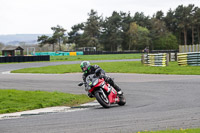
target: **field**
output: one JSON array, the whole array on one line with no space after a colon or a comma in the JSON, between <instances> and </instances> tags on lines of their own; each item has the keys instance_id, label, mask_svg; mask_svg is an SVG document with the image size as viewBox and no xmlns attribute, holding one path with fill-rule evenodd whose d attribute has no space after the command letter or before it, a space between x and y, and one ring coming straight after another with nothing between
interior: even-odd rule
<instances>
[{"instance_id":1,"label":"field","mask_svg":"<svg viewBox=\"0 0 200 133\"><path fill-rule=\"evenodd\" d=\"M9 113L22 111L35 109L48 107L55 106L72 106L88 102L92 100L94 99L89 98L85 95L80 95L70 94L58 92L54 92L36 91L32 91L12 90L8 90L0 89L0 114L5 113Z\"/></svg>"},{"instance_id":2,"label":"field","mask_svg":"<svg viewBox=\"0 0 200 133\"><path fill-rule=\"evenodd\" d=\"M146 131L140 132L140 131L136 133L200 133L200 129L199 128L195 129L182 129L182 128L178 130L170 130L156 131Z\"/></svg>"},{"instance_id":3,"label":"field","mask_svg":"<svg viewBox=\"0 0 200 133\"><path fill-rule=\"evenodd\" d=\"M128 62L113 62L99 63L95 63L98 65L108 73L131 73L150 74L169 74L188 75L200 75L200 67L196 66L180 66L176 63L178 62L170 62L168 67L158 67L146 66L142 64L138 61L130 62L131 61ZM78 64L73 64L69 65L65 65L51 66L36 68L28 68L12 71L12 73L44 73L48 74L53 73L59 74L70 73L74 73L81 72L80 65Z\"/></svg>"},{"instance_id":4,"label":"field","mask_svg":"<svg viewBox=\"0 0 200 133\"><path fill-rule=\"evenodd\" d=\"M70 56L51 56L50 59L52 61L70 61L85 60L112 60L127 59L139 59L141 58L141 54L106 54L104 55L86 55Z\"/></svg>"}]
</instances>

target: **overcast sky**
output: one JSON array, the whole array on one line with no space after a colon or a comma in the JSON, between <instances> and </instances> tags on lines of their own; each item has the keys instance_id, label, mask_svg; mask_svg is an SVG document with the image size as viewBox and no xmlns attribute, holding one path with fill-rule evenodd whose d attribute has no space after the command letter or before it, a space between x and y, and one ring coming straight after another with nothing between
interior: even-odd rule
<instances>
[{"instance_id":1,"label":"overcast sky","mask_svg":"<svg viewBox=\"0 0 200 133\"><path fill-rule=\"evenodd\" d=\"M98 12L98 15L102 15L104 17L110 17L113 11L117 11L130 12L133 17L135 12L144 12L145 15L151 16L158 11L161 10L165 13L170 9L174 10L177 6L182 4L186 6L189 4L194 4L200 8L200 0L0 0L0 34L51 34L52 32L51 27L59 25L66 29L70 31L72 26L79 23L87 21L89 10L93 9Z\"/></svg>"}]
</instances>

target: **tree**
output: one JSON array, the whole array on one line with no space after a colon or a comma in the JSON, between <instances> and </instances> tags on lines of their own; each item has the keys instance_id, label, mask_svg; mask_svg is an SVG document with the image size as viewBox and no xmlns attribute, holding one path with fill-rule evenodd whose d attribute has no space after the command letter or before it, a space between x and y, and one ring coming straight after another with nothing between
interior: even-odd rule
<instances>
[{"instance_id":1,"label":"tree","mask_svg":"<svg viewBox=\"0 0 200 133\"><path fill-rule=\"evenodd\" d=\"M150 25L150 20L149 16L145 16L143 12L139 13L140 12L136 12L134 15L133 20L135 22L140 26L147 28L151 28L149 27Z\"/></svg>"},{"instance_id":2,"label":"tree","mask_svg":"<svg viewBox=\"0 0 200 133\"><path fill-rule=\"evenodd\" d=\"M178 43L177 39L174 35L170 33L167 33L161 36L157 39L154 41L154 49L157 50L171 50L178 49Z\"/></svg>"},{"instance_id":3,"label":"tree","mask_svg":"<svg viewBox=\"0 0 200 133\"><path fill-rule=\"evenodd\" d=\"M102 17L100 16L98 16L97 12L93 10L90 10L92 11L88 14L89 16L89 18L88 18L86 23L85 24L84 29L83 27L84 32L81 39L84 43L85 46L94 47L96 47L98 50L100 47L99 39L100 35L100 31L102 22Z\"/></svg>"},{"instance_id":4,"label":"tree","mask_svg":"<svg viewBox=\"0 0 200 133\"><path fill-rule=\"evenodd\" d=\"M39 36L37 41L38 41L40 45L38 46L40 47L42 47L47 44L54 46L52 48L53 53L55 50L55 45L56 41L51 37L44 35L40 36Z\"/></svg>"},{"instance_id":5,"label":"tree","mask_svg":"<svg viewBox=\"0 0 200 133\"><path fill-rule=\"evenodd\" d=\"M151 49L155 49L153 48L157 46L154 46L159 44L155 43L156 40L160 38L160 37L166 35L164 34L168 32L166 25L165 27L165 22L161 20L154 18L152 18L151 21L150 35L151 41L152 39L151 46L150 44Z\"/></svg>"},{"instance_id":6,"label":"tree","mask_svg":"<svg viewBox=\"0 0 200 133\"><path fill-rule=\"evenodd\" d=\"M190 5L186 7L186 6L181 5L176 8L175 12L174 16L175 14L177 26L181 31L182 29L182 31L184 35L184 45L187 45L187 32L189 28L189 27L191 24L190 20L192 12L193 12L194 5L191 5L190 3Z\"/></svg>"},{"instance_id":7,"label":"tree","mask_svg":"<svg viewBox=\"0 0 200 133\"><path fill-rule=\"evenodd\" d=\"M140 26L135 23L137 22L132 22L130 25L130 27L127 33L127 35L129 39L129 50L133 49L134 50L141 50L145 48L145 47L149 47L150 38L149 37L149 30L147 28L143 27Z\"/></svg>"},{"instance_id":8,"label":"tree","mask_svg":"<svg viewBox=\"0 0 200 133\"><path fill-rule=\"evenodd\" d=\"M188 14L189 22L189 26L188 27L190 31L191 29L191 42L193 45L195 40L194 36L195 32L194 31L195 25L197 18L195 17L195 13L197 9L198 8L193 5L191 3L189 6L188 4L187 10L189 11L186 11L190 14Z\"/></svg>"},{"instance_id":9,"label":"tree","mask_svg":"<svg viewBox=\"0 0 200 133\"><path fill-rule=\"evenodd\" d=\"M136 49L136 47L138 39L138 24L137 26L136 22L132 22L131 24L130 22L130 26L129 29L127 33L128 39L129 40L128 45L129 47L128 48L129 50L134 49Z\"/></svg>"},{"instance_id":10,"label":"tree","mask_svg":"<svg viewBox=\"0 0 200 133\"><path fill-rule=\"evenodd\" d=\"M103 43L104 47L105 50L114 51L115 51L121 46L123 38L122 40L122 31L121 22L121 18L120 14L114 11L115 12L113 12L111 17L107 18L106 19L103 24L102 30L101 41Z\"/></svg>"},{"instance_id":11,"label":"tree","mask_svg":"<svg viewBox=\"0 0 200 133\"><path fill-rule=\"evenodd\" d=\"M165 24L168 30L172 32L174 35L178 30L176 22L177 22L177 21L174 14L175 14L174 10L173 12L171 8L167 13L166 17L164 19Z\"/></svg>"},{"instance_id":12,"label":"tree","mask_svg":"<svg viewBox=\"0 0 200 133\"><path fill-rule=\"evenodd\" d=\"M54 42L57 42L55 43L59 45L59 50L62 51L61 44L63 44L67 42L67 37L65 36L65 32L66 30L60 26L58 25L55 27L50 28L52 29L54 33L53 32L52 40L54 40Z\"/></svg>"},{"instance_id":13,"label":"tree","mask_svg":"<svg viewBox=\"0 0 200 133\"><path fill-rule=\"evenodd\" d=\"M150 32L147 28L139 26L138 27L138 40L136 49L141 50L142 50L147 47L149 48L150 42L151 38L150 40L149 34Z\"/></svg>"},{"instance_id":14,"label":"tree","mask_svg":"<svg viewBox=\"0 0 200 133\"><path fill-rule=\"evenodd\" d=\"M134 22L133 21L133 17L132 19L130 12L128 13L120 12L121 20L121 27L122 31L121 36L123 39L121 44L122 50L128 50L129 48L128 44L129 46L129 36L128 38L127 33L130 28L130 23Z\"/></svg>"},{"instance_id":15,"label":"tree","mask_svg":"<svg viewBox=\"0 0 200 133\"><path fill-rule=\"evenodd\" d=\"M194 20L193 22L195 23L193 23L196 28L197 34L197 41L196 41L199 45L200 43L200 8L196 7L195 13L194 14L194 18L193 16Z\"/></svg>"},{"instance_id":16,"label":"tree","mask_svg":"<svg viewBox=\"0 0 200 133\"><path fill-rule=\"evenodd\" d=\"M52 36L50 37L45 35L39 36L37 41L39 42L40 46L41 47L42 47L47 44L53 45L53 47L52 51L55 51L55 46L56 44L59 45L59 50L62 51L61 44L66 43L67 41L67 37L65 36L65 32L66 30L60 26L58 24L57 27L53 27L51 28L53 31L54 32Z\"/></svg>"},{"instance_id":17,"label":"tree","mask_svg":"<svg viewBox=\"0 0 200 133\"><path fill-rule=\"evenodd\" d=\"M67 42L73 44L74 43L76 48L77 48L82 46L81 37L83 33L82 33L84 28L84 24L82 23L75 25L72 27L72 31L68 32L68 37L69 35L68 40Z\"/></svg>"},{"instance_id":18,"label":"tree","mask_svg":"<svg viewBox=\"0 0 200 133\"><path fill-rule=\"evenodd\" d=\"M164 16L164 13L161 11L157 11L155 15L154 16L156 19L163 20Z\"/></svg>"}]
</instances>

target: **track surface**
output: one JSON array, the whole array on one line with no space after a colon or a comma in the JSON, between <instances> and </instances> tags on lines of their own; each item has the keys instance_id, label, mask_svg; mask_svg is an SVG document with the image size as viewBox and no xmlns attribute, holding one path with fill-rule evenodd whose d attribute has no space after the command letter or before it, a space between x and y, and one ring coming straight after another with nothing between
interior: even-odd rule
<instances>
[{"instance_id":1,"label":"track surface","mask_svg":"<svg viewBox=\"0 0 200 133\"><path fill-rule=\"evenodd\" d=\"M95 133L109 132L124 132L129 133L145 130L157 130L178 128L191 128L200 127L200 82L199 84L200 76L168 75L160 75L128 74L123 74L111 73L107 75L115 78L115 80L124 91L127 103L124 107L114 106L109 109L105 109L100 106L91 107L82 111L48 114L44 115L28 116L16 119L12 119L0 120L0 132L5 133L20 133L24 132L35 133L52 133L57 132L76 133L85 132L90 133L97 132ZM83 88L76 86L81 80L81 76L80 72L75 74L55 74L57 75L49 74L0 74L0 88L3 89L43 90L50 91L59 91L80 94L84 94L86 93ZM29 67L30 64L33 66L38 63L22 63L24 64L8 64L0 65L0 72L21 68ZM42 63L39 65L44 66L48 64ZM78 62L69 62L72 63L80 63Z\"/></svg>"}]
</instances>

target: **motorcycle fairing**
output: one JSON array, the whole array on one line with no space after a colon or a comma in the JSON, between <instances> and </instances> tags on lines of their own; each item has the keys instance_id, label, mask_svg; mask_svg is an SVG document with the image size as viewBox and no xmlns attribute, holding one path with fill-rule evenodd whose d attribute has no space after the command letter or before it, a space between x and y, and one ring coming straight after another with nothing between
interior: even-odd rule
<instances>
[{"instance_id":1,"label":"motorcycle fairing","mask_svg":"<svg viewBox=\"0 0 200 133\"><path fill-rule=\"evenodd\" d=\"M117 95L117 91L113 88L111 88L111 91L109 95L108 94L108 98L111 104L114 103L121 101L120 100L118 96Z\"/></svg>"}]
</instances>

